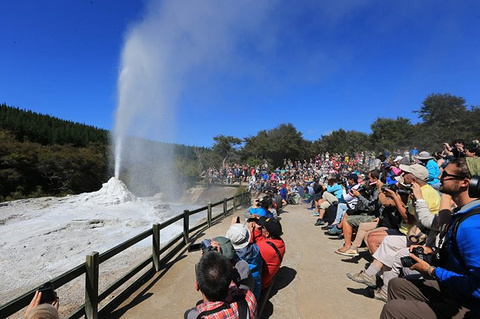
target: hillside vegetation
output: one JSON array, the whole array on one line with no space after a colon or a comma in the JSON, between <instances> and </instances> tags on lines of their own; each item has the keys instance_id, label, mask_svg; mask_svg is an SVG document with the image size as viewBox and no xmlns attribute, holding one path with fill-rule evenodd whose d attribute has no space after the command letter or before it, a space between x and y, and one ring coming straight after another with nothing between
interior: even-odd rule
<instances>
[{"instance_id":1,"label":"hillside vegetation","mask_svg":"<svg viewBox=\"0 0 480 319\"><path fill-rule=\"evenodd\" d=\"M418 114L418 123L412 124L409 119L403 117L391 118L378 118L370 125L371 133L340 129L320 137L314 141L305 140L302 134L291 124L282 124L270 130L259 130L256 135L242 138L220 135L214 137L214 143L212 148L167 144L174 156L174 165L177 170L176 181L180 186L199 180L201 173L210 167L220 167L235 163L257 165L267 161L273 167L281 166L286 158L294 160L307 159L323 152L351 154L365 150L378 151L404 149L416 146L420 150L436 151L443 142L450 142L458 138L469 140L480 138L480 108L476 106L467 106L464 98L445 93L441 94L429 94L415 113ZM0 109L0 201L29 197L72 194L97 190L113 175L110 161L109 132L92 126L72 122L1 104ZM164 148L166 144L154 141L144 141L149 149ZM317 121L307 117L305 121ZM317 122L321 131L321 120ZM338 122L341 127L341 115Z\"/></svg>"}]
</instances>

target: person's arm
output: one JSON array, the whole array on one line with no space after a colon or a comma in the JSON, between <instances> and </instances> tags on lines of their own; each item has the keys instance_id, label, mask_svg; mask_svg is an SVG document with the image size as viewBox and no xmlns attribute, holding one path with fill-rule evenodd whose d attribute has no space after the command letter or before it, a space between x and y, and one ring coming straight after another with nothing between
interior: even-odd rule
<instances>
[{"instance_id":1,"label":"person's arm","mask_svg":"<svg viewBox=\"0 0 480 319\"><path fill-rule=\"evenodd\" d=\"M385 195L391 198L394 202L397 208L397 210L401 216L403 220L404 221L408 223L409 215L408 211L399 194L395 192L390 189L385 189Z\"/></svg>"},{"instance_id":2,"label":"person's arm","mask_svg":"<svg viewBox=\"0 0 480 319\"><path fill-rule=\"evenodd\" d=\"M473 302L480 303L480 247L476 243L480 229L480 215L476 215L471 217L460 225L457 234L457 238L458 248L460 256L467 267L468 268L464 270L465 274L461 274L455 271L446 269L442 267L434 267L422 260L412 254L410 256L418 262L410 268L418 271L424 275L429 275L435 278L439 283L443 285L454 294L458 294L467 298ZM452 254L452 247L448 252ZM457 264L457 268L462 266ZM462 299L466 298L461 296Z\"/></svg>"},{"instance_id":3,"label":"person's arm","mask_svg":"<svg viewBox=\"0 0 480 319\"><path fill-rule=\"evenodd\" d=\"M437 230L439 229L438 220L438 215L432 214L428 206L426 201L424 199L422 194L420 185L414 181L412 184L412 188L415 199L415 209L416 217L418 221L423 226L429 229Z\"/></svg>"}]
</instances>

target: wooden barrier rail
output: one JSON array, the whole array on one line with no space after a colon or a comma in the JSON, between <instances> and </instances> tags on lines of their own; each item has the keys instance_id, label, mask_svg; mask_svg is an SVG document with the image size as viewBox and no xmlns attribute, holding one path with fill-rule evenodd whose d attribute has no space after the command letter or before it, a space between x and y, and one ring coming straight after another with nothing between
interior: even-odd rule
<instances>
[{"instance_id":1,"label":"wooden barrier rail","mask_svg":"<svg viewBox=\"0 0 480 319\"><path fill-rule=\"evenodd\" d=\"M190 243L190 233L205 228L211 227L215 221L220 220L232 213L240 206L249 205L251 200L249 192L239 194L191 211L187 210L163 223L153 225L152 228L118 245L103 253L94 252L86 257L86 262L79 265L52 280L54 287L58 288L85 274L85 303L66 318L80 318L84 316L89 319L97 319L104 310L111 308L128 297L128 291L133 287L160 270L167 263L184 247ZM99 268L102 263L113 257L150 236L152 237L152 255L140 263L99 294ZM0 318L5 318L21 310L29 304L35 293L36 289L24 294L0 307ZM159 231L183 219L183 232L173 238L161 248ZM151 268L139 278L132 283L122 292L100 309L98 305L117 289L150 265ZM189 229L189 217L204 211L207 212L207 220ZM222 205L222 213L213 216L213 207ZM232 207L228 208L228 202L232 202ZM165 254L162 259L161 254Z\"/></svg>"}]
</instances>

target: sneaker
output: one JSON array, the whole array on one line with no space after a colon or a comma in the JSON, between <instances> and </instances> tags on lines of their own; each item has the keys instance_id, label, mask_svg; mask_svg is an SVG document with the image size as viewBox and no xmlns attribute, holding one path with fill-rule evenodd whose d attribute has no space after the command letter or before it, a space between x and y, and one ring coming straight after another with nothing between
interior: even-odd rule
<instances>
[{"instance_id":1,"label":"sneaker","mask_svg":"<svg viewBox=\"0 0 480 319\"><path fill-rule=\"evenodd\" d=\"M347 273L346 276L350 279L356 282L365 284L369 287L371 288L375 288L376 286L376 276L371 276L367 275L365 271L363 270L356 274Z\"/></svg>"},{"instance_id":2,"label":"sneaker","mask_svg":"<svg viewBox=\"0 0 480 319\"><path fill-rule=\"evenodd\" d=\"M336 226L338 225L334 225L328 232L329 235L335 235L333 236L340 235L342 232L343 231Z\"/></svg>"},{"instance_id":3,"label":"sneaker","mask_svg":"<svg viewBox=\"0 0 480 319\"><path fill-rule=\"evenodd\" d=\"M315 212L311 215L314 216L319 216L320 215L319 212Z\"/></svg>"},{"instance_id":4,"label":"sneaker","mask_svg":"<svg viewBox=\"0 0 480 319\"><path fill-rule=\"evenodd\" d=\"M388 300L387 293L384 289L380 288L374 291L374 299L380 300L384 302L387 302Z\"/></svg>"},{"instance_id":5,"label":"sneaker","mask_svg":"<svg viewBox=\"0 0 480 319\"><path fill-rule=\"evenodd\" d=\"M324 222L323 219L319 218L319 220L318 218L314 225L316 226L320 226L325 224L325 220Z\"/></svg>"},{"instance_id":6,"label":"sneaker","mask_svg":"<svg viewBox=\"0 0 480 319\"><path fill-rule=\"evenodd\" d=\"M330 225L327 225L320 228L323 230L329 230L334 226Z\"/></svg>"}]
</instances>

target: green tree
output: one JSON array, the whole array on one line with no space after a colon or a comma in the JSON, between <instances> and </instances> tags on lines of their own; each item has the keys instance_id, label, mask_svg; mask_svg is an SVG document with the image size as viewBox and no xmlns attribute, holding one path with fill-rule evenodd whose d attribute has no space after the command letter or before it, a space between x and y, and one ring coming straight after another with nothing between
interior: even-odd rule
<instances>
[{"instance_id":1,"label":"green tree","mask_svg":"<svg viewBox=\"0 0 480 319\"><path fill-rule=\"evenodd\" d=\"M379 151L388 150L393 150L397 148L404 148L410 146L413 129L409 119L401 117L397 117L397 119L378 118L371 126L372 133L370 137L374 148Z\"/></svg>"},{"instance_id":2,"label":"green tree","mask_svg":"<svg viewBox=\"0 0 480 319\"><path fill-rule=\"evenodd\" d=\"M218 135L213 138L215 142L213 146L213 151L220 155L222 158L222 167L224 167L227 159L233 156L238 152L237 147L242 143L241 139L231 136Z\"/></svg>"}]
</instances>

